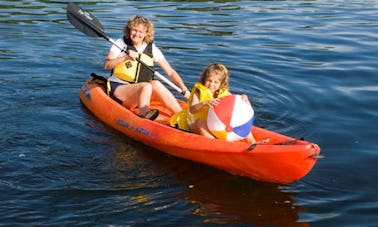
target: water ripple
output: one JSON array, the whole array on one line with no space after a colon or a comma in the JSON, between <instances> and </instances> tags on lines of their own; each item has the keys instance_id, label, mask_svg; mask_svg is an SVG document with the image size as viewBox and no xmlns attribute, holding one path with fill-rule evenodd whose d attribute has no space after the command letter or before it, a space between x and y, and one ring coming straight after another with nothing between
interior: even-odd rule
<instances>
[{"instance_id":1,"label":"water ripple","mask_svg":"<svg viewBox=\"0 0 378 227\"><path fill-rule=\"evenodd\" d=\"M377 102L378 84L376 57L378 42L377 22L378 8L376 0L360 1L203 1L149 1L143 4L139 1L87 1L79 4L100 19L108 35L113 38L120 37L127 18L137 12L151 19L156 28L155 42L184 79L188 87L193 86L205 66L213 62L223 62L231 72L231 92L248 94L256 113L256 125L295 137L303 137L320 145L325 156L306 177L292 184L280 185L259 182L228 174L215 169L169 156L127 138L96 119L79 103L78 90L82 83L91 72L108 75L102 68L104 57L110 46L105 40L89 38L74 28L66 19L66 3L36 0L1 1L0 18L0 65L0 145L2 149L0 159L0 178L2 225L12 226L25 225L145 225L216 225L223 224L269 226L300 226L307 225L330 226L371 225L376 222L375 183L377 158L376 149L378 106Z\"/></svg>"}]
</instances>

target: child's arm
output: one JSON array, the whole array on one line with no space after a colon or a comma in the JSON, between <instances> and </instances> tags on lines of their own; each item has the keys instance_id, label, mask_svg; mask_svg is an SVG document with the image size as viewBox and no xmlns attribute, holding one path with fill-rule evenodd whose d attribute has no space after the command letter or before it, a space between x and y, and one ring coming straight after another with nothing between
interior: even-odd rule
<instances>
[{"instance_id":1,"label":"child's arm","mask_svg":"<svg viewBox=\"0 0 378 227\"><path fill-rule=\"evenodd\" d=\"M194 93L196 94L193 94L191 105L189 108L190 113L194 113L193 114L198 112L199 111L204 107L204 103L202 102L200 103L199 101L198 92Z\"/></svg>"},{"instance_id":2,"label":"child's arm","mask_svg":"<svg viewBox=\"0 0 378 227\"><path fill-rule=\"evenodd\" d=\"M219 103L219 99L217 98L200 102L199 101L198 93L196 92L193 96L191 104L190 108L189 106L189 111L194 114L195 113L199 112L200 110L206 106L214 106L218 104Z\"/></svg>"}]
</instances>

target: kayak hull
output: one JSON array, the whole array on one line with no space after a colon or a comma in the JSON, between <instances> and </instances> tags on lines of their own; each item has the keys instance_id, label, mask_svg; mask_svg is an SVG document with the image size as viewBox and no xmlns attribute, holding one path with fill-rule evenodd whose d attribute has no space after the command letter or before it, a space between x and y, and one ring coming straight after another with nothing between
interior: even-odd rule
<instances>
[{"instance_id":1,"label":"kayak hull","mask_svg":"<svg viewBox=\"0 0 378 227\"><path fill-rule=\"evenodd\" d=\"M300 179L306 175L313 167L317 160L316 156L320 154L320 149L318 145L304 140L299 140L274 132L259 127L253 126L252 131L256 139L259 140L270 138L270 141L266 144L257 145L253 147L245 141L230 142L217 139L210 139L203 136L188 132L183 131L169 126L169 118L173 114L169 109L165 108L159 100L155 99L151 100L151 108L159 109L160 113L159 117L154 121L141 118L136 114L136 110L130 110L117 103L106 94L103 87L97 82L89 78L80 89L79 94L81 102L97 117L106 124L133 139L156 149L177 157L190 160L212 166L230 173L252 178L261 181L279 183L290 183ZM184 109L187 105L180 100L178 100Z\"/></svg>"}]
</instances>

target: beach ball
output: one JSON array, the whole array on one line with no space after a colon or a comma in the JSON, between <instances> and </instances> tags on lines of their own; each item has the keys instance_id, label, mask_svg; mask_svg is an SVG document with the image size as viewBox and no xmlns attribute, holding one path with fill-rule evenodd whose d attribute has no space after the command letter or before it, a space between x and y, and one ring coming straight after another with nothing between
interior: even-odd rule
<instances>
[{"instance_id":1,"label":"beach ball","mask_svg":"<svg viewBox=\"0 0 378 227\"><path fill-rule=\"evenodd\" d=\"M216 138L229 141L236 141L241 140L248 136L253 124L254 116L254 111L251 105L242 100L241 95L230 95L220 98L219 104L209 109L207 120L207 125L209 130Z\"/></svg>"}]
</instances>

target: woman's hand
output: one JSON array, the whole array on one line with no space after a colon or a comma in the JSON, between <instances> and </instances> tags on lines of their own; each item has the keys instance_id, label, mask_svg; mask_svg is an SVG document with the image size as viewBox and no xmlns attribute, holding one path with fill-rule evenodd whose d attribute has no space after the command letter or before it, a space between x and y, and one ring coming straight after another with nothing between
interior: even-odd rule
<instances>
[{"instance_id":1,"label":"woman's hand","mask_svg":"<svg viewBox=\"0 0 378 227\"><path fill-rule=\"evenodd\" d=\"M136 52L132 50L129 50L127 55L132 59L130 60L134 60L138 58L139 56L140 55Z\"/></svg>"},{"instance_id":2,"label":"woman's hand","mask_svg":"<svg viewBox=\"0 0 378 227\"><path fill-rule=\"evenodd\" d=\"M190 96L190 92L186 89L184 90L183 88L182 91L183 89L182 96L186 99L188 99Z\"/></svg>"}]
</instances>

